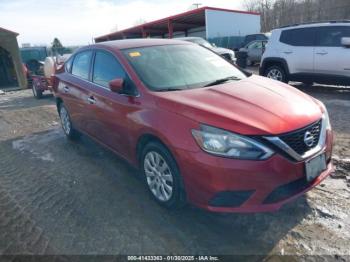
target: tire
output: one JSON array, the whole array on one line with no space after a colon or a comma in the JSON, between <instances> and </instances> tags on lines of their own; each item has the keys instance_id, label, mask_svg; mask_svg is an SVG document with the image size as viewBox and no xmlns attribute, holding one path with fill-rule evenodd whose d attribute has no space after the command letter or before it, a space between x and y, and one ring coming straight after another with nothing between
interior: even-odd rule
<instances>
[{"instance_id":1,"label":"tire","mask_svg":"<svg viewBox=\"0 0 350 262\"><path fill-rule=\"evenodd\" d=\"M37 84L35 81L32 85L32 90L33 94L36 99L41 99L43 96L43 92L36 87L37 85Z\"/></svg>"},{"instance_id":2,"label":"tire","mask_svg":"<svg viewBox=\"0 0 350 262\"><path fill-rule=\"evenodd\" d=\"M69 139L73 140L77 140L81 135L76 129L74 129L70 116L67 109L66 108L62 102L58 107L59 114L61 121L62 128L65 134Z\"/></svg>"},{"instance_id":3,"label":"tire","mask_svg":"<svg viewBox=\"0 0 350 262\"><path fill-rule=\"evenodd\" d=\"M254 61L253 63L248 57L246 62L248 67L249 66L253 66L254 65Z\"/></svg>"},{"instance_id":4,"label":"tire","mask_svg":"<svg viewBox=\"0 0 350 262\"><path fill-rule=\"evenodd\" d=\"M313 82L311 81L303 81L303 83L302 81L303 85L308 86L312 86L313 84Z\"/></svg>"},{"instance_id":5,"label":"tire","mask_svg":"<svg viewBox=\"0 0 350 262\"><path fill-rule=\"evenodd\" d=\"M185 193L181 176L175 160L167 148L158 142L149 142L143 149L141 155L141 161L140 165L143 171L145 184L153 199L155 199L158 204L169 209L177 209L183 207L186 203Z\"/></svg>"},{"instance_id":6,"label":"tire","mask_svg":"<svg viewBox=\"0 0 350 262\"><path fill-rule=\"evenodd\" d=\"M277 65L273 65L265 70L264 75L266 77L279 81L286 83L288 82L287 76L285 71L281 66Z\"/></svg>"}]
</instances>

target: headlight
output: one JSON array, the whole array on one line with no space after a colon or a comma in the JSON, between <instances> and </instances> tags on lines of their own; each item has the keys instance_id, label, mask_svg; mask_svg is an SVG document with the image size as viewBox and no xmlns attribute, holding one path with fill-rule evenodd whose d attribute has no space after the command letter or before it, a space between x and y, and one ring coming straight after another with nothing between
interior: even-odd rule
<instances>
[{"instance_id":1,"label":"headlight","mask_svg":"<svg viewBox=\"0 0 350 262\"><path fill-rule=\"evenodd\" d=\"M321 109L323 114L322 116L322 120L325 124L325 129L327 130L331 130L331 126L329 116L328 111L326 107L323 102L322 102L319 100L315 99L316 103L323 109Z\"/></svg>"},{"instance_id":2,"label":"headlight","mask_svg":"<svg viewBox=\"0 0 350 262\"><path fill-rule=\"evenodd\" d=\"M201 125L201 129L197 130L193 129L192 133L196 141L201 148L205 151L211 154L219 156L234 158L238 159L253 160L263 160L269 158L274 152L262 144L250 138L232 133L218 128L210 127L212 126Z\"/></svg>"},{"instance_id":3,"label":"headlight","mask_svg":"<svg viewBox=\"0 0 350 262\"><path fill-rule=\"evenodd\" d=\"M323 117L323 121L325 121L325 126L326 130L331 130L331 126L328 112L325 106L323 104L324 108Z\"/></svg>"}]
</instances>

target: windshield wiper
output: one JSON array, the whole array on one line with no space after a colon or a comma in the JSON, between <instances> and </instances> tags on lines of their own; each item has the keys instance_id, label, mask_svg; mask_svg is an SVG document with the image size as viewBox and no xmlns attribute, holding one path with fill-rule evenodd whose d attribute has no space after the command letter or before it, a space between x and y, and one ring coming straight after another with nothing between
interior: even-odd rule
<instances>
[{"instance_id":1,"label":"windshield wiper","mask_svg":"<svg viewBox=\"0 0 350 262\"><path fill-rule=\"evenodd\" d=\"M174 91L184 90L185 89L177 88L166 88L157 90L155 91L159 92Z\"/></svg>"},{"instance_id":2,"label":"windshield wiper","mask_svg":"<svg viewBox=\"0 0 350 262\"><path fill-rule=\"evenodd\" d=\"M227 82L231 80L241 80L240 78L233 76L229 76L231 77L228 77L216 80L205 85L204 87L212 86L220 84Z\"/></svg>"}]
</instances>

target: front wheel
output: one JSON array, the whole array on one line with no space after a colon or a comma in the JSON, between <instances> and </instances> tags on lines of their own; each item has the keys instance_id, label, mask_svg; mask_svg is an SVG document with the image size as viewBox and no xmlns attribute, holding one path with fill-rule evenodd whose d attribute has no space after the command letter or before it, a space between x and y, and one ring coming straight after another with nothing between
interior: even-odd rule
<instances>
[{"instance_id":1,"label":"front wheel","mask_svg":"<svg viewBox=\"0 0 350 262\"><path fill-rule=\"evenodd\" d=\"M154 199L161 205L170 209L173 209L181 207L185 204L185 195L179 170L175 161L168 149L158 142L148 143L142 151L141 163L147 187Z\"/></svg>"},{"instance_id":2,"label":"front wheel","mask_svg":"<svg viewBox=\"0 0 350 262\"><path fill-rule=\"evenodd\" d=\"M265 71L264 77L265 75L268 78L272 79L286 83L288 82L286 74L283 68L279 66L275 65L270 67Z\"/></svg>"},{"instance_id":3,"label":"front wheel","mask_svg":"<svg viewBox=\"0 0 350 262\"><path fill-rule=\"evenodd\" d=\"M72 124L70 116L66 108L62 102L59 107L59 115L61 120L61 124L64 132L66 136L70 139L74 140L79 138L80 137L80 133L76 130L74 128Z\"/></svg>"}]
</instances>

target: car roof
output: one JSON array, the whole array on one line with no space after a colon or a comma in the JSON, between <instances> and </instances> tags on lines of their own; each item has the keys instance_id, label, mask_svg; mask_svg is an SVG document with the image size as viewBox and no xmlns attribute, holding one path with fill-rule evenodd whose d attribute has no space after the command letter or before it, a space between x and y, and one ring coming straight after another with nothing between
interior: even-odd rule
<instances>
[{"instance_id":1,"label":"car roof","mask_svg":"<svg viewBox=\"0 0 350 262\"><path fill-rule=\"evenodd\" d=\"M116 49L120 50L124 49L135 48L151 46L170 45L177 45L192 44L183 41L170 39L153 39L147 38L149 39L130 39L118 40L102 42L84 47L84 48L103 47L110 49Z\"/></svg>"},{"instance_id":2,"label":"car roof","mask_svg":"<svg viewBox=\"0 0 350 262\"><path fill-rule=\"evenodd\" d=\"M244 37L256 36L265 35L266 37L266 34L264 33L257 33L253 34L249 34Z\"/></svg>"},{"instance_id":3,"label":"car roof","mask_svg":"<svg viewBox=\"0 0 350 262\"><path fill-rule=\"evenodd\" d=\"M263 39L265 40L254 40L248 43L249 44L253 43L254 42L266 42L270 41L267 39Z\"/></svg>"},{"instance_id":4,"label":"car roof","mask_svg":"<svg viewBox=\"0 0 350 262\"><path fill-rule=\"evenodd\" d=\"M267 42L270 40L266 39L264 40L255 40L251 41L246 44L245 44L243 48L244 48L254 43L259 42Z\"/></svg>"},{"instance_id":5,"label":"car roof","mask_svg":"<svg viewBox=\"0 0 350 262\"><path fill-rule=\"evenodd\" d=\"M350 26L350 21L345 20L343 21L336 21L318 22L314 22L298 24L291 25L285 26L276 29L284 30L288 29L305 28L318 27L337 26Z\"/></svg>"}]
</instances>

